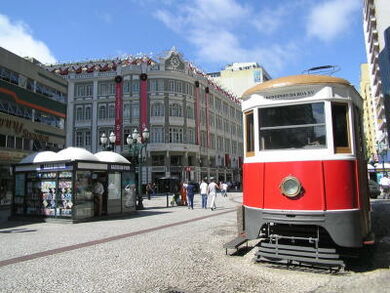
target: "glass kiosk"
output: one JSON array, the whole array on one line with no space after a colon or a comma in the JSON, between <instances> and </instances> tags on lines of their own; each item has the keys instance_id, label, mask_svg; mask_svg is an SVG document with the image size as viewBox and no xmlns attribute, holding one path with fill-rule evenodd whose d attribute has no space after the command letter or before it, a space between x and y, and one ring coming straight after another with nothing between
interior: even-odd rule
<instances>
[{"instance_id":1,"label":"glass kiosk","mask_svg":"<svg viewBox=\"0 0 390 293\"><path fill-rule=\"evenodd\" d=\"M46 159L30 160L23 160L14 166L15 182L11 213L12 217L22 217L60 218L78 221L92 218L103 215L119 215L134 212L136 198L130 187L135 181L135 174L131 170L129 162L119 154L112 152L103 156L98 155L106 152L101 152L94 155L90 153L87 161L82 155L75 159L61 160L57 157L51 158L51 161ZM96 196L93 192L96 181L100 181L104 188L104 192L102 196L103 214L96 215ZM72 148L73 152L80 149ZM81 152L87 152L83 148ZM103 157L104 161L98 159Z\"/></svg>"}]
</instances>

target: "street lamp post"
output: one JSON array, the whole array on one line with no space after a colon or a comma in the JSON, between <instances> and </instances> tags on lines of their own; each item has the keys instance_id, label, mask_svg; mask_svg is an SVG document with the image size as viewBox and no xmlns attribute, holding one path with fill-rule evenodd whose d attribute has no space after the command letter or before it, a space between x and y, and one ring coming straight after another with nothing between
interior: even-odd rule
<instances>
[{"instance_id":1,"label":"street lamp post","mask_svg":"<svg viewBox=\"0 0 390 293\"><path fill-rule=\"evenodd\" d=\"M138 163L138 190L137 197L138 201L137 205L137 209L143 209L142 184L142 166L146 158L146 147L148 142L149 136L149 132L147 128L144 129L141 136L136 128L133 133L128 135L126 141L129 147L129 151L131 155L134 158L133 163L137 157ZM145 157L142 156L143 152L145 152Z\"/></svg>"},{"instance_id":2,"label":"street lamp post","mask_svg":"<svg viewBox=\"0 0 390 293\"><path fill-rule=\"evenodd\" d=\"M110 136L107 138L106 134L104 133L101 135L100 140L101 144L103 145L103 149L106 151L114 151L115 141L116 143L116 137L113 131L111 131Z\"/></svg>"}]
</instances>

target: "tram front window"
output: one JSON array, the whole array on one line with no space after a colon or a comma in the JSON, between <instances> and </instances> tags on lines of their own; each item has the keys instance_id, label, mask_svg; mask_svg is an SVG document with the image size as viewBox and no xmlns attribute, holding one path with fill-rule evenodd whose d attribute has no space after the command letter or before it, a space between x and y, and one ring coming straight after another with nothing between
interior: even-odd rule
<instances>
[{"instance_id":1,"label":"tram front window","mask_svg":"<svg viewBox=\"0 0 390 293\"><path fill-rule=\"evenodd\" d=\"M289 106L285 106L259 109L260 150L285 149L295 149L299 148L308 149L326 148L326 133L325 120L324 103L314 103L310 104Z\"/></svg>"}]
</instances>

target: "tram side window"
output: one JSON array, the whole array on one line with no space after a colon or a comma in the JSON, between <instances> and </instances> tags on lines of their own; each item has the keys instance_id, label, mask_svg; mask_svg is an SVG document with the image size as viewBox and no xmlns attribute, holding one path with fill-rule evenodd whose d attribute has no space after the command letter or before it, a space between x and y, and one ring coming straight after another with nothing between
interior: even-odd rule
<instances>
[{"instance_id":1,"label":"tram side window","mask_svg":"<svg viewBox=\"0 0 390 293\"><path fill-rule=\"evenodd\" d=\"M347 104L332 103L332 115L333 127L334 147L336 153L350 153L351 151L349 132L348 106Z\"/></svg>"},{"instance_id":2,"label":"tram side window","mask_svg":"<svg viewBox=\"0 0 390 293\"><path fill-rule=\"evenodd\" d=\"M246 152L246 156L253 156L254 154L254 118L253 111L251 111L246 113L245 114L245 132Z\"/></svg>"},{"instance_id":3,"label":"tram side window","mask_svg":"<svg viewBox=\"0 0 390 293\"><path fill-rule=\"evenodd\" d=\"M260 150L287 149L313 149L326 148L326 131L325 120L324 103L314 103L308 104L267 108L259 109Z\"/></svg>"}]
</instances>

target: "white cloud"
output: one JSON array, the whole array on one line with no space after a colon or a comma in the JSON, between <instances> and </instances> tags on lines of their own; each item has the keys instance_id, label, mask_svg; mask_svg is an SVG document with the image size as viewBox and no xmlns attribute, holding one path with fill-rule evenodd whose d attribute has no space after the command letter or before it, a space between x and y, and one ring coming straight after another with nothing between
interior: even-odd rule
<instances>
[{"instance_id":1,"label":"white cloud","mask_svg":"<svg viewBox=\"0 0 390 293\"><path fill-rule=\"evenodd\" d=\"M160 9L155 12L154 16L161 21L170 29L186 38L197 50L198 58L203 61L215 63L248 62L258 62L264 65L272 66L275 71L279 70L296 53L295 46L288 43L281 45L267 43L265 49L260 46L256 45L251 48L245 46L243 39L245 34L250 34L255 39L260 39L253 27L260 29L260 23L252 21L258 17L253 9L235 0L194 0L182 2L182 5L177 4L166 9ZM286 13L284 9L279 9L279 15ZM239 28L245 28L240 31Z\"/></svg>"},{"instance_id":2,"label":"white cloud","mask_svg":"<svg viewBox=\"0 0 390 293\"><path fill-rule=\"evenodd\" d=\"M349 28L354 19L354 15L361 7L361 0L329 0L314 6L309 14L308 21L306 25L306 28L308 36L319 38L320 40L328 42L341 36L343 32Z\"/></svg>"},{"instance_id":3,"label":"white cloud","mask_svg":"<svg viewBox=\"0 0 390 293\"><path fill-rule=\"evenodd\" d=\"M22 57L27 57L25 56L33 57L43 63L56 63L57 61L46 44L41 41L37 40L33 38L32 33L28 26L22 22L16 22L12 23L8 17L4 15L0 14L0 46Z\"/></svg>"}]
</instances>

